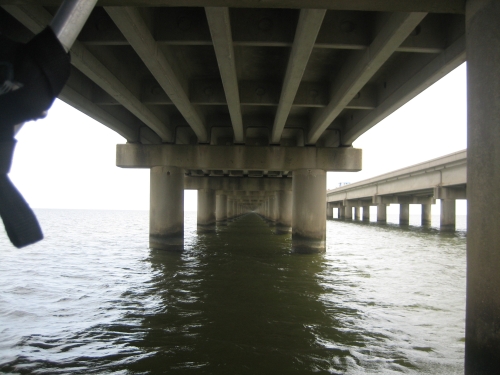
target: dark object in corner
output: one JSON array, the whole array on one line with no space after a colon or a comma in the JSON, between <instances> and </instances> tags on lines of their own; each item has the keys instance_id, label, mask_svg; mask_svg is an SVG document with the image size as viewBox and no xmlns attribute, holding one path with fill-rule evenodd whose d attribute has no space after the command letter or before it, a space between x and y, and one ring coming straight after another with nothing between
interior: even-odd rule
<instances>
[{"instance_id":1,"label":"dark object in corner","mask_svg":"<svg viewBox=\"0 0 500 375\"><path fill-rule=\"evenodd\" d=\"M19 248L41 240L43 235L35 215L27 203L12 183L7 175L10 169L15 143L13 126L44 117L47 111L64 86L70 74L70 58L50 27L48 27L26 44L21 44L0 36L0 215L4 223L6 231L12 243Z\"/></svg>"}]
</instances>

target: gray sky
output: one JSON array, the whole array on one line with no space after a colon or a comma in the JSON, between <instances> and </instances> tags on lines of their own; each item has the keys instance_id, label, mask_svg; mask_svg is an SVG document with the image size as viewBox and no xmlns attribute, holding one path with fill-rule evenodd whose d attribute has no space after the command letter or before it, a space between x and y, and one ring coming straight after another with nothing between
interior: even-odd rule
<instances>
[{"instance_id":1,"label":"gray sky","mask_svg":"<svg viewBox=\"0 0 500 375\"><path fill-rule=\"evenodd\" d=\"M111 130L62 102L57 100L45 119L25 124L17 136L18 141L10 177L33 208L130 209L149 210L149 170L123 169L115 167L115 144L126 142L123 138ZM363 171L355 173L328 173L327 188L334 188L341 182L354 182L431 159L466 148L466 69L464 64L455 70L367 132L354 142L354 147L363 149ZM196 211L196 194L192 191L185 191L185 210ZM465 203L457 203L457 214L465 214ZM389 212L398 207L393 205ZM437 213L438 206L432 209Z\"/></svg>"}]
</instances>

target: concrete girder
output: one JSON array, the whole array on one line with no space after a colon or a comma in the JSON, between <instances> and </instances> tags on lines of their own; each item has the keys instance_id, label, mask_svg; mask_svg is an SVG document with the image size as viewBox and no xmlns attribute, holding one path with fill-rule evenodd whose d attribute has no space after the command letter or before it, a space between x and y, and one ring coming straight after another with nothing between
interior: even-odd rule
<instances>
[{"instance_id":1,"label":"concrete girder","mask_svg":"<svg viewBox=\"0 0 500 375\"><path fill-rule=\"evenodd\" d=\"M380 1L366 0L309 0L299 3L302 8L317 9L392 12L427 12L465 14L465 0L408 0L402 1L384 0ZM98 5L105 6L116 6L118 5L139 7L154 3L155 6L182 7L192 7L221 6L247 8L262 8L263 4L261 0L155 0L154 2L142 0L100 0ZM298 5L297 0L270 0L265 3L267 8L296 8ZM0 5L15 4L21 5L28 4L33 4L36 0L0 0ZM63 0L37 0L36 2L46 6L56 6L61 4Z\"/></svg>"},{"instance_id":2,"label":"concrete girder","mask_svg":"<svg viewBox=\"0 0 500 375\"><path fill-rule=\"evenodd\" d=\"M343 145L350 145L361 135L389 115L463 63L466 59L465 52L465 35L458 39L442 52L429 62L425 59L422 67L413 74L407 77L406 81L401 85L401 79L388 82L385 86L397 88L392 93L385 98L380 98L379 104L376 109L371 111L361 118L355 120L351 123L346 124L341 141Z\"/></svg>"},{"instance_id":3,"label":"concrete girder","mask_svg":"<svg viewBox=\"0 0 500 375\"><path fill-rule=\"evenodd\" d=\"M194 190L205 189L211 189L221 191L273 191L284 190L291 191L292 187L292 178L263 178L213 177L194 177L184 176L184 182L185 188Z\"/></svg>"},{"instance_id":4,"label":"concrete girder","mask_svg":"<svg viewBox=\"0 0 500 375\"><path fill-rule=\"evenodd\" d=\"M243 123L241 112L235 59L231 31L229 9L224 7L206 7L205 9L219 68L223 86L234 132L234 139L235 143L244 143Z\"/></svg>"},{"instance_id":5,"label":"concrete girder","mask_svg":"<svg viewBox=\"0 0 500 375\"><path fill-rule=\"evenodd\" d=\"M277 14L264 13L267 9L255 9L251 15L243 10L239 9L230 9L233 46L276 47L276 46L289 47L293 45L294 31L296 26L294 18L281 17ZM332 11L327 13L313 48L363 50L367 48L371 39L371 30L366 23L363 13L350 11ZM155 39L160 45L177 46L181 45L192 46L202 46L213 45L211 35L207 31L205 15L201 12L197 12L190 26L188 35L176 32L176 21L186 15L186 8L169 8L168 11L162 11L156 12L155 24L163 24L162 28L156 28ZM446 33L440 33L443 20L442 16L435 13L435 17L426 17L423 21L418 35L408 37L395 51L399 52L439 53L444 49L447 37ZM119 46L129 44L112 21L105 18L99 11L95 11L91 16L79 36L79 40L88 45ZM250 28L257 27L255 19L267 18L280 31L278 35L274 34L272 40L263 37L259 38L262 34L254 33L252 41L248 41L247 35ZM356 33L339 33L346 18L351 25L356 27ZM294 13L294 8L287 10Z\"/></svg>"},{"instance_id":6,"label":"concrete girder","mask_svg":"<svg viewBox=\"0 0 500 375\"><path fill-rule=\"evenodd\" d=\"M118 144L117 149L117 166L127 168L149 168L154 166L167 165L186 169L233 170L262 170L266 169L276 171L306 169L320 169L326 171L361 171L361 150L352 148L317 148L313 147L239 146L179 145L154 145Z\"/></svg>"},{"instance_id":7,"label":"concrete girder","mask_svg":"<svg viewBox=\"0 0 500 375\"><path fill-rule=\"evenodd\" d=\"M467 190L466 186L462 186L446 187L438 186L434 188L434 198L437 199L467 199Z\"/></svg>"},{"instance_id":8,"label":"concrete girder","mask_svg":"<svg viewBox=\"0 0 500 375\"><path fill-rule=\"evenodd\" d=\"M120 7L105 7L107 12L155 78L162 88L167 94L193 130L198 138L198 141L204 143L208 141L208 136L205 125L200 115L190 102L188 96L179 80L170 63L158 47L158 46L147 26L137 9L122 6Z\"/></svg>"},{"instance_id":9,"label":"concrete girder","mask_svg":"<svg viewBox=\"0 0 500 375\"><path fill-rule=\"evenodd\" d=\"M354 56L352 60L346 62L339 76L344 78L335 83L331 91L334 94L327 107L316 115L313 120L307 139L307 144L315 144L326 129L335 119L345 107L363 87L382 65L395 51L428 13L393 13L388 20L367 50L362 53L361 56Z\"/></svg>"},{"instance_id":10,"label":"concrete girder","mask_svg":"<svg viewBox=\"0 0 500 375\"><path fill-rule=\"evenodd\" d=\"M290 111L308 61L323 20L326 10L322 9L301 9L293 44L286 70L285 76L278 107L274 122L271 139L272 144L278 144L281 138L285 123Z\"/></svg>"},{"instance_id":11,"label":"concrete girder","mask_svg":"<svg viewBox=\"0 0 500 375\"><path fill-rule=\"evenodd\" d=\"M163 141L168 142L173 141L173 132L159 119L106 67L79 41L75 41L71 50L71 63L79 70L104 90L155 132L160 136ZM35 5L17 6L6 6L2 7L21 23L34 33L38 33L51 22L52 15L46 11L43 7Z\"/></svg>"}]
</instances>

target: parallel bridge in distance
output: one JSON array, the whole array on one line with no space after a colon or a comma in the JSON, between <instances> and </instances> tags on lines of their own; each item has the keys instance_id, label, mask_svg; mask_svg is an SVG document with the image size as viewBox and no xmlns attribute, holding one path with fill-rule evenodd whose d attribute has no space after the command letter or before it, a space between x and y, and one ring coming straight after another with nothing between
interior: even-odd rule
<instances>
[{"instance_id":1,"label":"parallel bridge in distance","mask_svg":"<svg viewBox=\"0 0 500 375\"><path fill-rule=\"evenodd\" d=\"M370 206L377 206L377 222L386 222L386 210L388 204L400 204L399 221L401 225L409 225L409 204L420 204L422 209L422 225L431 225L431 205L435 203L437 198L441 200L440 229L446 231L455 231L455 199L466 199L467 177L467 149L454 153L358 182L327 191L326 199L327 203L327 218L333 218L333 208L338 208L338 218L349 220L353 218L353 207L355 220L361 219L361 207L363 221L369 221Z\"/></svg>"}]
</instances>

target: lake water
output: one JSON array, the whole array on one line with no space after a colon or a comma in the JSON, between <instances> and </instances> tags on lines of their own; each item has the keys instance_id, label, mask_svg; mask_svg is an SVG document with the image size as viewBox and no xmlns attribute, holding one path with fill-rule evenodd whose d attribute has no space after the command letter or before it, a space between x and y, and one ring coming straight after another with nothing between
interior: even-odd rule
<instances>
[{"instance_id":1,"label":"lake water","mask_svg":"<svg viewBox=\"0 0 500 375\"><path fill-rule=\"evenodd\" d=\"M185 252L175 253L148 249L148 212L135 211L36 210L47 239L22 250L12 248L2 230L0 234L0 372L15 374L408 374L463 374L466 243L465 217L457 217L457 233L440 233L437 228L421 228L416 225L402 228L394 224L358 223L331 220L327 221L327 253L319 255L290 254L291 235L275 235L272 228L256 215L247 215L212 234L196 234L196 213L185 213ZM420 218L412 216L410 224L417 224Z\"/></svg>"}]
</instances>

